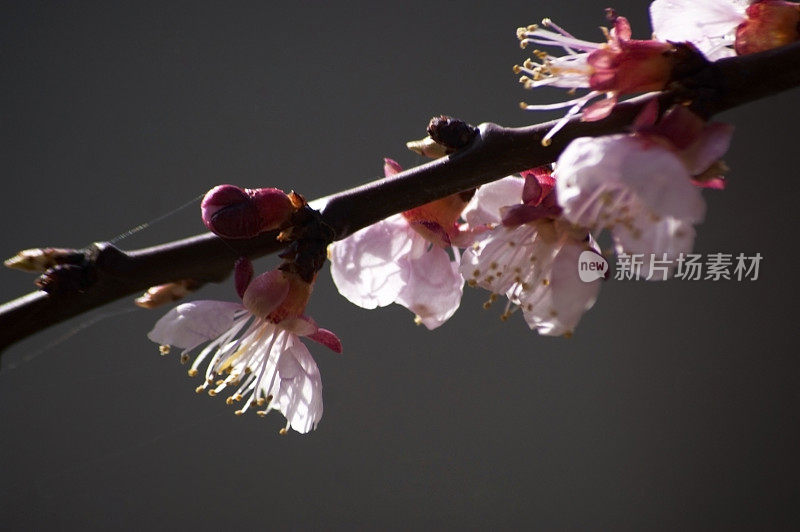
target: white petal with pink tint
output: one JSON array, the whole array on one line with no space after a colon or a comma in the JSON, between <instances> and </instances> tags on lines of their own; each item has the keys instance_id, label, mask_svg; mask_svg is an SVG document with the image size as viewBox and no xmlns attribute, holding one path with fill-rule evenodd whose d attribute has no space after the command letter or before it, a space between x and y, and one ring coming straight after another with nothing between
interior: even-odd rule
<instances>
[{"instance_id":1,"label":"white petal with pink tint","mask_svg":"<svg viewBox=\"0 0 800 532\"><path fill-rule=\"evenodd\" d=\"M272 385L264 394L273 396L271 405L276 408L286 417L288 426L300 433L306 433L315 428L323 415L322 384L320 375L317 365L305 345L298 341L281 353L277 363L277 380L271 381Z\"/></svg>"},{"instance_id":2,"label":"white petal with pink tint","mask_svg":"<svg viewBox=\"0 0 800 532\"><path fill-rule=\"evenodd\" d=\"M640 224L644 228L643 232L633 232L622 226L616 228L613 233L616 253L638 254L642 254L642 277L648 277L653 260L660 261L666 258L669 262L667 269L668 277L672 273L677 263L679 255L691 253L696 233L694 228L690 223L667 217L656 223ZM663 276L654 276L652 280L663 280Z\"/></svg>"},{"instance_id":3,"label":"white petal with pink tint","mask_svg":"<svg viewBox=\"0 0 800 532\"><path fill-rule=\"evenodd\" d=\"M406 307L416 315L421 323L429 329L433 329L441 325L454 314L459 307L462 295L464 281L455 262L451 261L447 252L440 248L434 246L417 258L409 258L401 261L401 265L406 268L407 276L406 285L399 294L396 302Z\"/></svg>"},{"instance_id":4,"label":"white petal with pink tint","mask_svg":"<svg viewBox=\"0 0 800 532\"><path fill-rule=\"evenodd\" d=\"M611 135L597 138L579 138L571 142L559 158L556 183L559 202L564 209L564 215L572 222L586 227L609 226L644 209L655 216L669 216L695 223L702 221L706 207L700 192L691 182L690 176L683 162L671 151L659 144L628 135Z\"/></svg>"},{"instance_id":5,"label":"white petal with pink tint","mask_svg":"<svg viewBox=\"0 0 800 532\"><path fill-rule=\"evenodd\" d=\"M150 340L161 345L172 345L187 350L192 349L202 343L218 337L233 327L236 315L246 312L243 306L239 303L205 300L183 303L171 310L158 321L154 327L147 335Z\"/></svg>"},{"instance_id":6,"label":"white petal with pink tint","mask_svg":"<svg viewBox=\"0 0 800 532\"><path fill-rule=\"evenodd\" d=\"M550 336L571 335L584 313L593 306L599 292L601 279L585 282L580 279L578 273L578 265L580 254L589 248L585 245L570 242L562 246L558 251L550 266L549 285L538 284L537 289L521 294L519 301L526 323L540 334Z\"/></svg>"},{"instance_id":7,"label":"white petal with pink tint","mask_svg":"<svg viewBox=\"0 0 800 532\"><path fill-rule=\"evenodd\" d=\"M650 7L650 16L655 37L661 40L676 42L691 42L711 60L734 55L734 51L726 46L734 44L735 29L745 18L744 12L748 4L746 0L655 0Z\"/></svg>"},{"instance_id":8,"label":"white petal with pink tint","mask_svg":"<svg viewBox=\"0 0 800 532\"><path fill-rule=\"evenodd\" d=\"M407 233L411 230L402 215L396 215L359 231L347 238L330 245L331 274L339 292L352 303L368 309L385 306L394 302L405 284L403 269L398 263L398 259L411 251L412 242Z\"/></svg>"},{"instance_id":9,"label":"white petal with pink tint","mask_svg":"<svg viewBox=\"0 0 800 532\"><path fill-rule=\"evenodd\" d=\"M701 174L707 170L710 166L720 160L728 150L731 142L734 129L733 125L722 123L710 123L705 125L698 138L683 152L682 157L689 166L689 171L691 175L696 176Z\"/></svg>"},{"instance_id":10,"label":"white petal with pink tint","mask_svg":"<svg viewBox=\"0 0 800 532\"><path fill-rule=\"evenodd\" d=\"M421 323L432 329L444 323L455 311L460 303L463 287L463 279L446 251L432 244L410 226L403 216L397 215L360 231L330 246L331 274L339 292L354 304L369 309L396 303L404 306L416 314Z\"/></svg>"},{"instance_id":11,"label":"white petal with pink tint","mask_svg":"<svg viewBox=\"0 0 800 532\"><path fill-rule=\"evenodd\" d=\"M578 258L581 252L590 249L589 243L577 239L577 233L567 224L560 221L542 220L513 227L498 226L463 254L462 271L470 285L481 286L496 294L506 294L509 302L502 317L507 318L515 309L521 309L528 325L543 335L564 335L572 332L584 312L592 306L600 286L600 279L585 283L578 278Z\"/></svg>"},{"instance_id":12,"label":"white petal with pink tint","mask_svg":"<svg viewBox=\"0 0 800 532\"><path fill-rule=\"evenodd\" d=\"M493 223L499 223L502 217L500 211L504 207L520 203L525 179L515 176L509 176L479 187L463 212L463 217L471 227Z\"/></svg>"}]
</instances>

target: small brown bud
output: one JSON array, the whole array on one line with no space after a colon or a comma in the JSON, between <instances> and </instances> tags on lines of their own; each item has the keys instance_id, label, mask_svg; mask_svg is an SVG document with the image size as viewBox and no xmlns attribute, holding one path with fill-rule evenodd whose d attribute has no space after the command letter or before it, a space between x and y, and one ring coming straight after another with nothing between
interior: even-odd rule
<instances>
[{"instance_id":1,"label":"small brown bud","mask_svg":"<svg viewBox=\"0 0 800 532\"><path fill-rule=\"evenodd\" d=\"M464 148L471 143L473 139L477 136L477 128L474 127L461 120L443 115L432 118L428 125L427 132L434 141L452 150L459 150Z\"/></svg>"},{"instance_id":2,"label":"small brown bud","mask_svg":"<svg viewBox=\"0 0 800 532\"><path fill-rule=\"evenodd\" d=\"M198 288L201 284L197 281L192 279L186 279L175 282L150 287L142 296L134 300L136 305L147 309L152 309L168 303L179 300Z\"/></svg>"}]
</instances>

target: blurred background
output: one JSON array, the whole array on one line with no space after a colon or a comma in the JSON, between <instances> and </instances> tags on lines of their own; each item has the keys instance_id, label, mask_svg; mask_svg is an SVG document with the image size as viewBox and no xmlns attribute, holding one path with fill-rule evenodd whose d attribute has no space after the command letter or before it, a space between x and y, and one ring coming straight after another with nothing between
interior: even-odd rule
<instances>
[{"instance_id":1,"label":"blurred background","mask_svg":"<svg viewBox=\"0 0 800 532\"><path fill-rule=\"evenodd\" d=\"M356 308L338 295L324 268L308 312L345 342L343 355L310 345L323 376L326 412L315 433L279 435L281 415L236 417L222 399L195 395L193 381L174 356L162 357L145 335L166 310L144 311L125 300L42 333L3 352L0 376L0 520L6 530L75 529L389 528L509 528L524 525L546 529L788 529L797 524L798 442L797 211L790 185L797 179L797 138L792 129L800 120L796 90L719 116L738 127L729 155L728 190L706 192L708 219L698 230L696 252L763 255L758 281L677 281L654 283L609 281L571 339L539 337L517 316L502 324L499 309L483 310L486 293L468 289L456 317L433 333L413 324L411 313L397 306L371 312ZM75 3L30 1L0 6L0 155L3 177L0 248L3 259L34 245L79 247L116 236L174 210L219 183L278 187L317 197L379 177L384 155L408 167L425 161L405 149L405 141L422 137L429 117L444 113L469 121L518 126L553 118L519 110L517 102L557 102L563 92L525 92L510 69L528 56L518 46L514 29L548 16L578 36L599 42L605 2L353 2L338 6L307 2L229 4L220 2ZM130 250L203 231L197 202L117 244ZM19 271L0 271L0 294L5 301L31 291L33 278ZM635 37L649 37L646 2L630 0L613 6L631 19ZM196 299L235 298L231 280L201 289ZM273 256L255 264L262 271L278 263Z\"/></svg>"}]
</instances>

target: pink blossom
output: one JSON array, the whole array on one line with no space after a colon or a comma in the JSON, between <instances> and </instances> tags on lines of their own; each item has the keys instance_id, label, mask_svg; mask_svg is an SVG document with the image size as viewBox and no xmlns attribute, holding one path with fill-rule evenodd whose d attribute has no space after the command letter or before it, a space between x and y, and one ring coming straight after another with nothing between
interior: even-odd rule
<instances>
[{"instance_id":1,"label":"pink blossom","mask_svg":"<svg viewBox=\"0 0 800 532\"><path fill-rule=\"evenodd\" d=\"M451 246L454 261L445 249L462 238L455 222L466 203L455 195L389 218L359 231L347 238L332 244L329 249L332 277L340 293L351 302L364 308L372 309L398 303L415 313L417 321L431 330L441 325L454 314L460 303L464 281L458 269L460 254L457 248ZM392 175L401 170L395 161L386 159L385 175Z\"/></svg>"},{"instance_id":2,"label":"pink blossom","mask_svg":"<svg viewBox=\"0 0 800 532\"><path fill-rule=\"evenodd\" d=\"M600 281L582 282L578 275L578 259L582 251L594 248L587 232L574 227L560 218L560 209L552 207L555 203L552 178L543 172L525 172L525 178L509 177L480 187L463 215L471 223L483 223L492 225L493 229L482 235L463 255L461 271L471 286L479 286L492 292L488 305L492 303L498 294L505 294L509 300L501 318L506 319L517 309L521 309L525 320L531 328L544 335L571 335L583 313L594 304L600 285Z\"/></svg>"},{"instance_id":3,"label":"pink blossom","mask_svg":"<svg viewBox=\"0 0 800 532\"><path fill-rule=\"evenodd\" d=\"M520 80L528 89L546 86L560 87L573 91L577 89L590 89L589 94L563 102L547 105L534 105L520 104L526 110L549 110L570 107L569 111L543 139L544 145L573 116L577 114L590 102L602 96L606 97L589 105L583 115L583 120L592 121L602 119L608 115L620 96L629 94L662 90L670 78L675 60L674 54L668 53L675 48L671 43L652 40L633 40L627 19L617 16L609 9L609 17L614 23L614 28L606 32L607 42L595 43L577 39L548 19L544 20L541 27L535 25L518 29L518 36L524 49L529 43L563 48L567 55L557 57L537 51L535 56L538 61L528 60L521 66L515 66L515 72L523 74Z\"/></svg>"},{"instance_id":4,"label":"pink blossom","mask_svg":"<svg viewBox=\"0 0 800 532\"><path fill-rule=\"evenodd\" d=\"M204 343L209 342L197 355L189 371L190 376L197 376L200 365L210 356L203 384L197 388L198 393L206 389L213 397L229 387L236 389L225 401L231 405L247 398L236 414L240 415L254 405L261 408L258 415L265 415L271 410L279 410L288 419L282 434L290 427L303 434L316 427L323 414L322 385L320 374L314 359L299 337L304 336L323 344L337 352L341 352L341 342L332 332L319 328L311 318L288 310L306 306L307 295L303 282L290 273L274 270L253 279L242 294L243 303L215 301L198 301L182 304L170 311L156 323L148 337L160 345L162 353L167 353L171 345L182 349L181 360L188 361L191 352Z\"/></svg>"},{"instance_id":5,"label":"pink blossom","mask_svg":"<svg viewBox=\"0 0 800 532\"><path fill-rule=\"evenodd\" d=\"M698 176L703 180L716 180L717 162L727 149L733 129L725 124L706 124L683 107L677 107L666 114L657 125L640 129L636 134L575 139L559 157L556 174L558 200L570 222L594 231L610 228L618 252L641 253L649 260L653 253L657 259L667 258L674 261L679 254L691 252L695 234L693 226L701 222L705 212L705 204L699 189L692 181Z\"/></svg>"},{"instance_id":6,"label":"pink blossom","mask_svg":"<svg viewBox=\"0 0 800 532\"><path fill-rule=\"evenodd\" d=\"M659 39L677 42L690 42L712 60L735 55L744 55L778 47L800 39L800 4L781 0L656 0L651 4L650 12L654 33Z\"/></svg>"}]
</instances>

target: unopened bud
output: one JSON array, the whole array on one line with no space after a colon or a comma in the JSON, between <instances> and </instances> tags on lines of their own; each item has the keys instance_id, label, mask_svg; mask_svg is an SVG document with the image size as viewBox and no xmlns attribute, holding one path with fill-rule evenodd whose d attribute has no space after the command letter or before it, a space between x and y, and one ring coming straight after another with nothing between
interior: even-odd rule
<instances>
[{"instance_id":1,"label":"unopened bud","mask_svg":"<svg viewBox=\"0 0 800 532\"><path fill-rule=\"evenodd\" d=\"M220 185L210 190L205 196L201 204L203 222L210 230L221 237L234 239L254 237L261 233L281 227L296 210L291 198L282 191L274 188L244 189L231 185Z\"/></svg>"},{"instance_id":2,"label":"unopened bud","mask_svg":"<svg viewBox=\"0 0 800 532\"><path fill-rule=\"evenodd\" d=\"M408 149L426 157L434 159L441 158L448 154L449 150L436 142L429 136L422 139L408 142L406 144Z\"/></svg>"},{"instance_id":3,"label":"unopened bud","mask_svg":"<svg viewBox=\"0 0 800 532\"><path fill-rule=\"evenodd\" d=\"M23 250L19 252L14 256L4 261L4 265L9 268L18 269L24 271L41 273L59 264L80 264L84 259L84 253L73 249L55 248L47 247L49 248L35 248Z\"/></svg>"},{"instance_id":4,"label":"unopened bud","mask_svg":"<svg viewBox=\"0 0 800 532\"><path fill-rule=\"evenodd\" d=\"M193 279L187 279L151 287L141 296L135 300L135 305L148 309L152 309L168 303L176 301L181 299L199 287L200 283Z\"/></svg>"},{"instance_id":5,"label":"unopened bud","mask_svg":"<svg viewBox=\"0 0 800 532\"><path fill-rule=\"evenodd\" d=\"M461 120L447 116L441 115L430 120L427 131L431 138L436 142L451 150L458 150L464 148L471 143L478 133L476 128Z\"/></svg>"}]
</instances>

